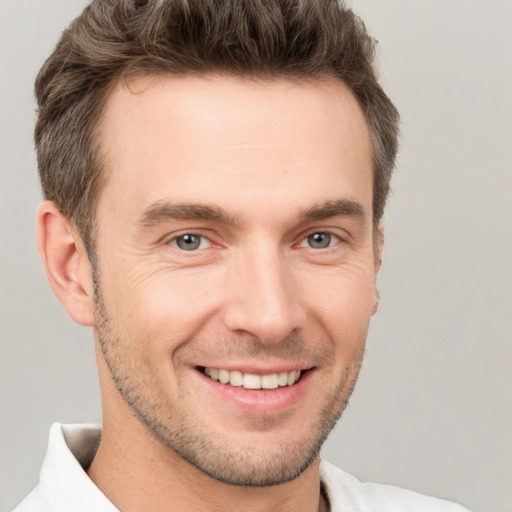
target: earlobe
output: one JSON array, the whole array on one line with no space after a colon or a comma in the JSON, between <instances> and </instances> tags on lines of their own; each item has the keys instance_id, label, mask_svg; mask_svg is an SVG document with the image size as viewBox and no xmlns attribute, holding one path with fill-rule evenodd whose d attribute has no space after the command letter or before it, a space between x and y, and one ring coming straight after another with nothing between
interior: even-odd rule
<instances>
[{"instance_id":1,"label":"earlobe","mask_svg":"<svg viewBox=\"0 0 512 512\"><path fill-rule=\"evenodd\" d=\"M375 288L374 297L374 302L373 306L372 315L375 315L376 311L377 312L380 302L380 294L377 288Z\"/></svg>"},{"instance_id":2,"label":"earlobe","mask_svg":"<svg viewBox=\"0 0 512 512\"><path fill-rule=\"evenodd\" d=\"M383 226L379 226L375 235L374 248L374 254L375 276L377 276L382 264L382 260L384 241L384 231L382 227ZM377 312L380 302L380 294L375 284L374 297L374 301L373 305L372 314L373 315Z\"/></svg>"},{"instance_id":3,"label":"earlobe","mask_svg":"<svg viewBox=\"0 0 512 512\"><path fill-rule=\"evenodd\" d=\"M81 325L88 326L94 326L94 293L91 266L79 233L52 201L44 201L39 209L37 220L38 246L40 255L50 284L55 294L73 320Z\"/></svg>"},{"instance_id":4,"label":"earlobe","mask_svg":"<svg viewBox=\"0 0 512 512\"><path fill-rule=\"evenodd\" d=\"M383 252L384 242L384 230L382 226L378 226L376 234L375 232L374 250L375 274L377 275L380 270L382 263Z\"/></svg>"}]
</instances>

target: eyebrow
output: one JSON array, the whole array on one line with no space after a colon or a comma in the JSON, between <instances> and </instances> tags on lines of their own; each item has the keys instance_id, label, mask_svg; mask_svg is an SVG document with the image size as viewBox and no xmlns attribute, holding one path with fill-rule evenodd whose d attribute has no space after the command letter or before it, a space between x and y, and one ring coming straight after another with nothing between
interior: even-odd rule
<instances>
[{"instance_id":1,"label":"eyebrow","mask_svg":"<svg viewBox=\"0 0 512 512\"><path fill-rule=\"evenodd\" d=\"M366 210L362 204L356 201L349 199L342 199L327 202L313 207L301 213L300 220L302 223L315 221L338 216L359 217L366 221L368 215Z\"/></svg>"},{"instance_id":2,"label":"eyebrow","mask_svg":"<svg viewBox=\"0 0 512 512\"><path fill-rule=\"evenodd\" d=\"M149 206L143 213L137 224L143 228L149 228L171 219L184 220L210 220L228 224L235 224L236 220L234 216L229 215L226 211L218 207L209 205L188 203L174 204L159 201Z\"/></svg>"},{"instance_id":3,"label":"eyebrow","mask_svg":"<svg viewBox=\"0 0 512 512\"><path fill-rule=\"evenodd\" d=\"M138 225L145 229L150 228L168 220L207 220L214 221L230 225L234 225L238 222L236 216L228 213L222 208L205 204L185 203L174 204L166 202L159 201L146 208L138 221ZM343 199L326 202L312 207L300 213L299 218L300 223L304 223L321 220L331 217L340 216L359 217L363 219L367 219L367 214L366 210L359 202L348 199Z\"/></svg>"}]
</instances>

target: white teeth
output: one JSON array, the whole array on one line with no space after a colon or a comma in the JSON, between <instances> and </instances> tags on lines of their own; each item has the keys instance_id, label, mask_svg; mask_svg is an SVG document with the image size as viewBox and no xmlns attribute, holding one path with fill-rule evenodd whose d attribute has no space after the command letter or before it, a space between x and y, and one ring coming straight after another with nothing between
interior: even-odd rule
<instances>
[{"instance_id":1,"label":"white teeth","mask_svg":"<svg viewBox=\"0 0 512 512\"><path fill-rule=\"evenodd\" d=\"M219 381L224 384L228 383L230 380L230 372L226 370L219 370Z\"/></svg>"},{"instance_id":2,"label":"white teeth","mask_svg":"<svg viewBox=\"0 0 512 512\"><path fill-rule=\"evenodd\" d=\"M228 384L232 386L255 390L260 389L275 389L279 387L289 386L295 384L299 379L301 374L301 370L294 370L290 372L284 372L262 375L247 373L243 373L237 370L229 371L224 369L204 368L204 374L215 380L224 384Z\"/></svg>"},{"instance_id":3,"label":"white teeth","mask_svg":"<svg viewBox=\"0 0 512 512\"><path fill-rule=\"evenodd\" d=\"M261 377L258 375L247 373L245 373L243 379L243 387L247 389L261 389Z\"/></svg>"},{"instance_id":4,"label":"white teeth","mask_svg":"<svg viewBox=\"0 0 512 512\"><path fill-rule=\"evenodd\" d=\"M243 376L242 372L234 370L236 371L230 371L230 383L232 386L239 387L243 386Z\"/></svg>"},{"instance_id":5,"label":"white teeth","mask_svg":"<svg viewBox=\"0 0 512 512\"><path fill-rule=\"evenodd\" d=\"M261 378L261 387L265 389L274 389L278 387L278 376L275 372L274 374L267 375L263 375Z\"/></svg>"},{"instance_id":6,"label":"white teeth","mask_svg":"<svg viewBox=\"0 0 512 512\"><path fill-rule=\"evenodd\" d=\"M295 371L288 373L288 386L290 386L297 380L295 375Z\"/></svg>"},{"instance_id":7,"label":"white teeth","mask_svg":"<svg viewBox=\"0 0 512 512\"><path fill-rule=\"evenodd\" d=\"M278 385L281 386L287 386L288 384L288 372L282 372L278 374Z\"/></svg>"}]
</instances>

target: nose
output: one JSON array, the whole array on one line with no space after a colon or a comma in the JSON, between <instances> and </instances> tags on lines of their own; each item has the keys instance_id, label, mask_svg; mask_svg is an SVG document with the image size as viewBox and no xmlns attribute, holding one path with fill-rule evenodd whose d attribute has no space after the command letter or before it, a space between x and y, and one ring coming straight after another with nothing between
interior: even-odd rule
<instances>
[{"instance_id":1,"label":"nose","mask_svg":"<svg viewBox=\"0 0 512 512\"><path fill-rule=\"evenodd\" d=\"M305 312L301 302L302 297L294 284L293 273L290 264L278 250L260 248L240 256L230 273L226 290L227 295L224 311L224 324L232 332L251 335L259 339L263 343L277 343L302 327L305 317Z\"/></svg>"}]
</instances>

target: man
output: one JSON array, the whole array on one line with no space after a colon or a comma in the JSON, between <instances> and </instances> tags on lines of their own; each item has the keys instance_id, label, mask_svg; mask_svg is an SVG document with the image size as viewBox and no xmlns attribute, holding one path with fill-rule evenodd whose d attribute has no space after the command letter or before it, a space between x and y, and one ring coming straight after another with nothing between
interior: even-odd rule
<instances>
[{"instance_id":1,"label":"man","mask_svg":"<svg viewBox=\"0 0 512 512\"><path fill-rule=\"evenodd\" d=\"M74 321L93 328L103 404L103 427L54 425L39 485L16 511L176 510L345 511L356 510L461 511L458 505L388 486L366 484L318 459L320 447L347 404L360 368L369 321L379 305L375 281L382 255L381 221L397 146L398 114L376 81L372 65L373 45L359 19L335 1L266 1L96 0L71 25L37 77L36 90L40 111L35 131L41 181L46 199L38 214L39 249L53 290Z\"/></svg>"}]
</instances>

